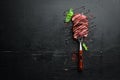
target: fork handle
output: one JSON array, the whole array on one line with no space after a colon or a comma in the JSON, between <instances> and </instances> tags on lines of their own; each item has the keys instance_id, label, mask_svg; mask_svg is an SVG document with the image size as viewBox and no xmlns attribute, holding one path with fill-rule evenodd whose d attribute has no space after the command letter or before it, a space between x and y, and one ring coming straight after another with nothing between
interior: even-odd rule
<instances>
[{"instance_id":1,"label":"fork handle","mask_svg":"<svg viewBox=\"0 0 120 80\"><path fill-rule=\"evenodd\" d=\"M79 52L79 56L78 67L81 72L83 69L83 51L81 49Z\"/></svg>"},{"instance_id":2,"label":"fork handle","mask_svg":"<svg viewBox=\"0 0 120 80\"><path fill-rule=\"evenodd\" d=\"M78 65L79 71L82 71L83 69L83 54L82 45L82 41L80 41L79 51L78 58Z\"/></svg>"}]
</instances>

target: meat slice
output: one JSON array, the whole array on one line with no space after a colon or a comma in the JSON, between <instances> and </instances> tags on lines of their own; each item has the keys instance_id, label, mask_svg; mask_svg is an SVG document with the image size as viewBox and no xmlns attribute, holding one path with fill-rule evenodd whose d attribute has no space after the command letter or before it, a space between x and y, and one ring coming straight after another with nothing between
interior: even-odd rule
<instances>
[{"instance_id":1,"label":"meat slice","mask_svg":"<svg viewBox=\"0 0 120 80\"><path fill-rule=\"evenodd\" d=\"M73 37L76 39L78 39L78 37L87 37L88 35L88 20L87 16L86 16L82 14L76 14L72 17L73 27L73 33L74 33Z\"/></svg>"}]
</instances>

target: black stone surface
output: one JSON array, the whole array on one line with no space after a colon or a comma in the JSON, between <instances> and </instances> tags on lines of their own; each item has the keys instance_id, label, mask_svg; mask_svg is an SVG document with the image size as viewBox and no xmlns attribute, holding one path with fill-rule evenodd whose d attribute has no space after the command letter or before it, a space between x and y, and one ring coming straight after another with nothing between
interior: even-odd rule
<instances>
[{"instance_id":1,"label":"black stone surface","mask_svg":"<svg viewBox=\"0 0 120 80\"><path fill-rule=\"evenodd\" d=\"M58 80L119 80L120 78L120 22L120 0L1 0L0 3L0 71L1 75L0 79L3 80ZM77 62L73 62L71 58L73 53L73 52L77 52L78 48L78 43L72 39L71 26L66 26L64 23L64 19L63 12L68 9L71 8L75 9L80 7L85 5L86 10L90 10L90 11L96 18L92 21L96 26L89 35L89 39L92 39L93 41L88 42L89 50L84 52L84 61L85 67L83 72L77 72Z\"/></svg>"}]
</instances>

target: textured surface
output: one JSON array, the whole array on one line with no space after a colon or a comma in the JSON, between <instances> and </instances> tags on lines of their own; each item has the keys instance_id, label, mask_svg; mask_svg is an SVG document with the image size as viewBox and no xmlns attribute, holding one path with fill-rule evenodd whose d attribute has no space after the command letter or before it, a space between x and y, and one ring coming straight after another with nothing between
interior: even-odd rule
<instances>
[{"instance_id":1,"label":"textured surface","mask_svg":"<svg viewBox=\"0 0 120 80\"><path fill-rule=\"evenodd\" d=\"M120 1L118 0L11 0L5 1L7 0L0 0L0 11L1 9L0 16L0 67L1 79L6 80L14 80L12 79L21 80L75 80L119 80L120 78L119 73L120 75L120 21ZM78 47L77 42L73 41L72 39L71 27L66 27L64 23L63 24L64 19L63 12L70 8L74 9L79 7L84 5L88 9L90 9L92 14L97 18L92 21L97 25L96 27L89 36L94 41L88 42L89 51L84 53L85 59L85 70L81 73L77 72L76 67L76 63L72 62L71 58L73 51L77 51Z\"/></svg>"}]
</instances>

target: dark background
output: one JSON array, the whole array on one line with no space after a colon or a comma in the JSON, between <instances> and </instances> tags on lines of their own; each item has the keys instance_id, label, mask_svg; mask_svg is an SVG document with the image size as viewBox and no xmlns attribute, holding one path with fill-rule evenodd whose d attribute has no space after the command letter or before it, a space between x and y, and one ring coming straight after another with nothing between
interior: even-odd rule
<instances>
[{"instance_id":1,"label":"dark background","mask_svg":"<svg viewBox=\"0 0 120 80\"><path fill-rule=\"evenodd\" d=\"M119 80L120 78L120 27L120 1L118 0L0 0L0 66L1 80L14 80L12 79L21 80ZM71 60L73 52L77 52L78 48L77 42L72 40L72 35L70 32L71 27L64 24L64 19L63 12L68 9L71 8L75 9L81 6L85 6L85 8L90 10L92 14L96 17L93 21L96 26L89 35L89 40L91 40L87 44L90 50L84 53L84 60L85 68L82 73L77 71L77 64Z\"/></svg>"}]
</instances>

